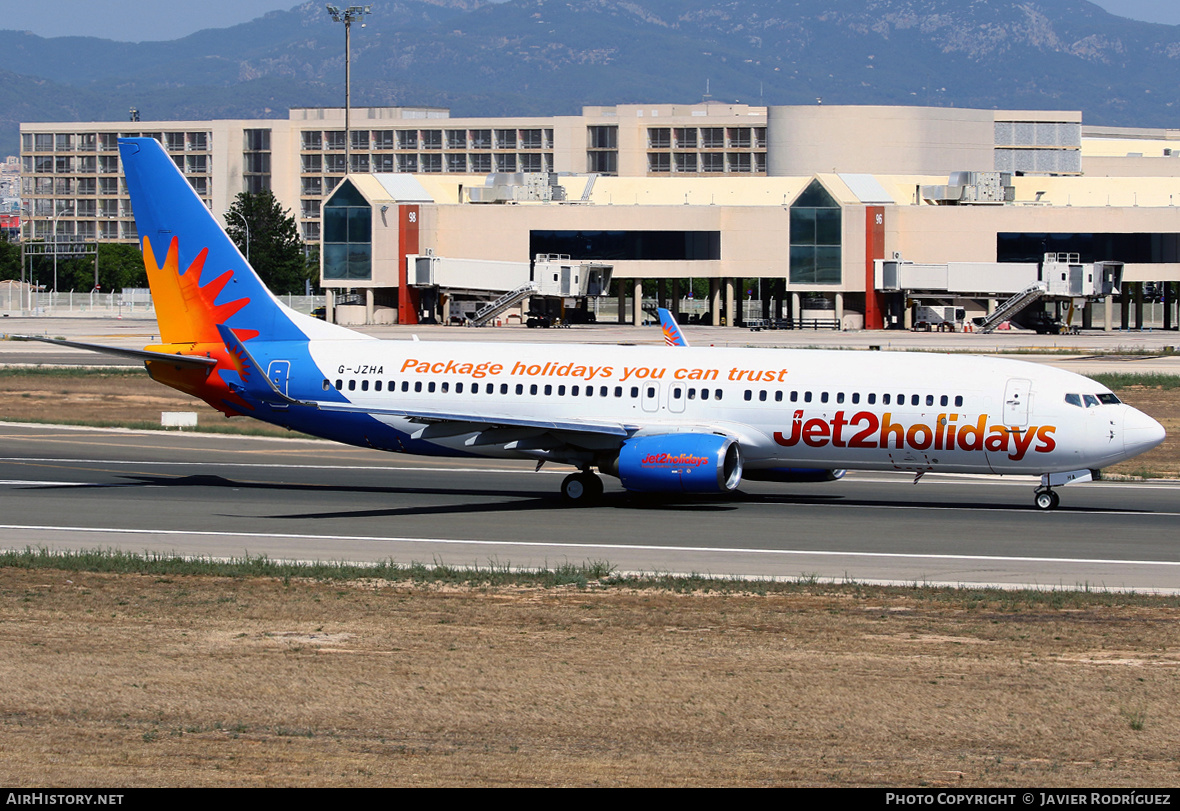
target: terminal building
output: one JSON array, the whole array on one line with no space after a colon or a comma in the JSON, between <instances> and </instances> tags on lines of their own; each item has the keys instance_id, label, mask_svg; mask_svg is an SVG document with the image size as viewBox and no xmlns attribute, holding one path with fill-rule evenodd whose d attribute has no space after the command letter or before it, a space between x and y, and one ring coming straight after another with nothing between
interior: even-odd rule
<instances>
[{"instance_id":1,"label":"terminal building","mask_svg":"<svg viewBox=\"0 0 1180 811\"><path fill-rule=\"evenodd\" d=\"M692 281L707 280L706 322L733 324L748 316L873 330L911 325L917 305L948 305L969 317L986 314L1038 281L1057 306L1081 304L1084 326L1142 326L1145 298L1162 297L1162 324L1176 326L1175 295L1180 276L1180 131L1087 127L1077 112L818 105L765 107L707 102L693 105L625 105L584 108L581 116L458 119L436 108L356 108L350 134L343 131L343 109L293 108L286 120L22 124L22 196L30 212L25 238L135 241L134 222L118 168L116 140L121 134L158 137L214 212L222 215L238 192L270 188L297 219L305 241L321 244L322 278L332 317L345 321L416 323L419 319L473 314L486 301L524 289L516 303L527 309L530 283L540 290L542 273L578 275L583 286L548 298L578 311L586 295L611 293L620 319L641 320L644 294L681 310ZM1047 265L1089 266L1120 267L1112 286L1080 295L1050 293Z\"/></svg>"}]
</instances>

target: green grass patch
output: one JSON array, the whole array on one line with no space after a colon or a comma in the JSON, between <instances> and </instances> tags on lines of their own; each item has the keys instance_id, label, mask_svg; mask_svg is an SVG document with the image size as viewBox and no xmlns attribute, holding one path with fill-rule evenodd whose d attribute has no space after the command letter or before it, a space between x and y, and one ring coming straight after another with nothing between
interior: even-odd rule
<instances>
[{"instance_id":1,"label":"green grass patch","mask_svg":"<svg viewBox=\"0 0 1180 811\"><path fill-rule=\"evenodd\" d=\"M534 568L518 568L501 561L459 566L440 562L399 564L391 560L370 564L339 562L291 562L274 560L266 556L247 556L225 560L165 553L132 553L109 549L60 551L28 547L22 550L0 551L0 567L122 574L143 574L161 577L200 576L235 578L266 577L290 582L302 579L322 582L375 581L425 586L451 585L478 588L511 587L644 590L699 594L768 596L805 593L830 596L853 608L871 608L882 596L902 596L918 605L991 613L1013 613L1035 609L1083 611L1127 605L1180 608L1180 596L1108 591L1100 584L1081 583L1068 590L1009 589L934 586L921 583L904 586L875 586L848 580L828 583L810 574L787 580L746 579L695 574L686 575L654 574L622 575L610 561L596 560Z\"/></svg>"},{"instance_id":2,"label":"green grass patch","mask_svg":"<svg viewBox=\"0 0 1180 811\"><path fill-rule=\"evenodd\" d=\"M159 421L103 419L85 420L25 418L11 421L31 424L64 425L99 428L118 428L132 430L157 431L175 433L211 433L228 435L317 439L304 433L245 418L239 422L231 422L222 418L215 411L199 412L202 417L217 418L224 421L212 423L200 423L194 428L179 429L163 427Z\"/></svg>"},{"instance_id":3,"label":"green grass patch","mask_svg":"<svg viewBox=\"0 0 1180 811\"><path fill-rule=\"evenodd\" d=\"M6 366L0 368L0 377L23 378L91 378L95 379L112 378L127 378L147 375L147 369L141 366L135 367L76 367L54 366Z\"/></svg>"},{"instance_id":4,"label":"green grass patch","mask_svg":"<svg viewBox=\"0 0 1180 811\"><path fill-rule=\"evenodd\" d=\"M1113 391L1134 387L1157 388L1165 390L1171 390L1180 389L1180 375L1160 373L1100 373L1089 375L1090 378L1108 387Z\"/></svg>"}]
</instances>

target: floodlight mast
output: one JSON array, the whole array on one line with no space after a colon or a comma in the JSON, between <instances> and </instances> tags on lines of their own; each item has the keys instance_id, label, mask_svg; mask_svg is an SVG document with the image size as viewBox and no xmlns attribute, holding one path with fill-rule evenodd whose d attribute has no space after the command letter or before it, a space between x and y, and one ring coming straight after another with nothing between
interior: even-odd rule
<instances>
[{"instance_id":1,"label":"floodlight mast","mask_svg":"<svg viewBox=\"0 0 1180 811\"><path fill-rule=\"evenodd\" d=\"M363 19L365 15L371 14L371 5L361 6L350 6L343 10L331 4L327 4L326 8L334 22L343 22L345 27L345 63L346 67L345 86L345 143L346 159L345 174L351 173L351 143L350 120L350 34L351 24L355 21L360 21L363 28L364 24Z\"/></svg>"}]
</instances>

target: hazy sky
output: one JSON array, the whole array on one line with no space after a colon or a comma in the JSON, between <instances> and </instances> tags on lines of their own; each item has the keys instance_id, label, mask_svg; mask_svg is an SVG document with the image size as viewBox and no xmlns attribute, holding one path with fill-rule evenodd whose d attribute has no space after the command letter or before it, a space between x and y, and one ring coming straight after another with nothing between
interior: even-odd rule
<instances>
[{"instance_id":1,"label":"hazy sky","mask_svg":"<svg viewBox=\"0 0 1180 811\"><path fill-rule=\"evenodd\" d=\"M170 40L207 28L219 28L250 20L272 10L292 8L299 4L291 0L204 0L194 3L166 3L159 0L51 0L43 7L30 0L0 0L0 28L31 31L42 36L90 35L125 41ZM1137 19L1180 25L1180 4L1174 0L1092 0L1113 13ZM352 3L337 0L336 5L344 7Z\"/></svg>"}]
</instances>

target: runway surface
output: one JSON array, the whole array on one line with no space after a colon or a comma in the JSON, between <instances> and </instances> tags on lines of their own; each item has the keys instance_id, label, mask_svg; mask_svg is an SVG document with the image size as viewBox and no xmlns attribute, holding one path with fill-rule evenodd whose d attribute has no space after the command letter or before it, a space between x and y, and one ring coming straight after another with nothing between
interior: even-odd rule
<instances>
[{"instance_id":1,"label":"runway surface","mask_svg":"<svg viewBox=\"0 0 1180 811\"><path fill-rule=\"evenodd\" d=\"M593 508L567 509L557 495L564 467L534 472L532 463L406 457L312 441L0 424L0 545L7 548L123 548L219 557L263 554L280 559L421 562L531 566L606 560L621 570L753 576L810 577L876 582L1022 585L1180 591L1180 484L1104 482L1061 488L1061 509L1045 514L1032 508L1033 479L928 475L916 486L908 474L851 474L841 482L790 485L746 483L737 499L661 500L627 495L609 478L605 502Z\"/></svg>"}]
</instances>

